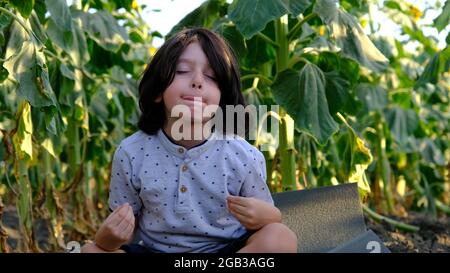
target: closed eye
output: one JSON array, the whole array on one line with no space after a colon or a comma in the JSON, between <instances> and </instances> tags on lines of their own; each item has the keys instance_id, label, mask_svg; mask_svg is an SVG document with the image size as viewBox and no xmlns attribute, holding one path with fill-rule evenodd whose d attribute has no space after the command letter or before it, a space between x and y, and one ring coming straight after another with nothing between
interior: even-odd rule
<instances>
[{"instance_id":1,"label":"closed eye","mask_svg":"<svg viewBox=\"0 0 450 273\"><path fill-rule=\"evenodd\" d=\"M205 76L214 81L216 81L216 78L213 76L206 74L205 75Z\"/></svg>"}]
</instances>

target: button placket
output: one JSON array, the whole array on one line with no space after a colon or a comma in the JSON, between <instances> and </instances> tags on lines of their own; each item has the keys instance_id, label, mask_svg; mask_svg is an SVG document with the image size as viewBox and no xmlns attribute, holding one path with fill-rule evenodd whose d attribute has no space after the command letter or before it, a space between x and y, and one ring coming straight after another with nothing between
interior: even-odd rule
<instances>
[{"instance_id":1,"label":"button placket","mask_svg":"<svg viewBox=\"0 0 450 273\"><path fill-rule=\"evenodd\" d=\"M189 169L188 165L187 165L184 161L179 170L179 177L180 177L178 189L178 199L177 206L188 206L189 204L189 196L190 194L188 184L190 180L188 171Z\"/></svg>"}]
</instances>

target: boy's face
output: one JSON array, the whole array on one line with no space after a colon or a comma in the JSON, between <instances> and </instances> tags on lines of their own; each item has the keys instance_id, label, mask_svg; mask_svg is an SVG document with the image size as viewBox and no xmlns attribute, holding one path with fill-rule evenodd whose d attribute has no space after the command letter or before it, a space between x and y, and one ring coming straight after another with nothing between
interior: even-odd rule
<instances>
[{"instance_id":1,"label":"boy's face","mask_svg":"<svg viewBox=\"0 0 450 273\"><path fill-rule=\"evenodd\" d=\"M198 42L193 42L189 44L181 55L178 61L174 78L172 82L162 94L162 98L164 102L167 119L170 123L179 118L171 118L172 110L176 109L175 112L181 112L177 109L189 109L191 114L190 118L192 122L207 122L210 118L202 118L202 112L205 107L218 107L220 100L220 90L215 79L216 77L203 50ZM155 102L161 102L161 97L158 97Z\"/></svg>"}]
</instances>

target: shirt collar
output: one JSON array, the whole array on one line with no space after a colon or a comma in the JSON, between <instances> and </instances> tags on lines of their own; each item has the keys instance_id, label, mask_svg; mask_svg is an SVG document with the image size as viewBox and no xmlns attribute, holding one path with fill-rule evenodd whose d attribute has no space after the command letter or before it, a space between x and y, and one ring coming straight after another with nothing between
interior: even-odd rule
<instances>
[{"instance_id":1,"label":"shirt collar","mask_svg":"<svg viewBox=\"0 0 450 273\"><path fill-rule=\"evenodd\" d=\"M213 131L210 136L202 143L189 149L182 146L174 143L165 133L162 128L157 131L157 136L162 145L166 148L165 149L175 156L183 159L187 157L191 158L195 158L210 148L214 143L217 139L217 134Z\"/></svg>"}]
</instances>

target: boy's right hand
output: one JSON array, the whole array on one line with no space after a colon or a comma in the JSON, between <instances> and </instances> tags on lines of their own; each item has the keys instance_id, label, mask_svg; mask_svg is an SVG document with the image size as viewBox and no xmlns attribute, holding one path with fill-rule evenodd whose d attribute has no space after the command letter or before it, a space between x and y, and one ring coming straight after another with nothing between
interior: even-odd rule
<instances>
[{"instance_id":1,"label":"boy's right hand","mask_svg":"<svg viewBox=\"0 0 450 273\"><path fill-rule=\"evenodd\" d=\"M116 250L123 244L129 241L133 235L134 231L135 223L135 218L131 207L127 202L114 210L107 218L102 224L96 234L95 238L95 242L97 246L103 249L108 251L112 251Z\"/></svg>"}]
</instances>

